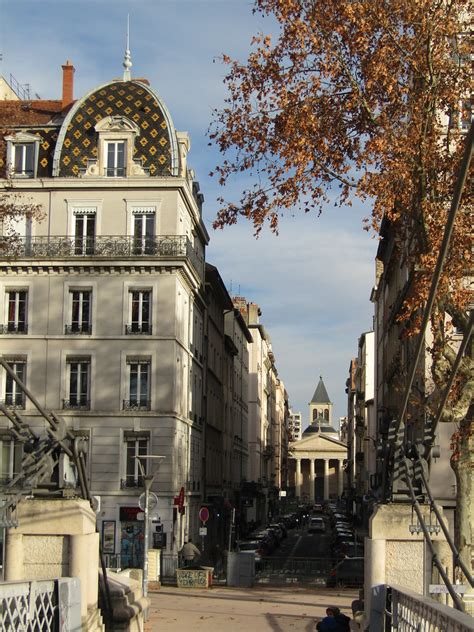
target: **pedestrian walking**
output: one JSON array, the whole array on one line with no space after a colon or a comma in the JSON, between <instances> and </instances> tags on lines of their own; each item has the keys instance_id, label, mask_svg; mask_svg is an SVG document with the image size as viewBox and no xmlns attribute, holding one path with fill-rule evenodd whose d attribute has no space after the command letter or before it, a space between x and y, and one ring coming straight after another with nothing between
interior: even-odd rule
<instances>
[{"instance_id":1,"label":"pedestrian walking","mask_svg":"<svg viewBox=\"0 0 474 632\"><path fill-rule=\"evenodd\" d=\"M193 544L190 537L185 543L182 548L180 552L182 557L184 561L184 566L190 566L200 557L201 553L197 546Z\"/></svg>"}]
</instances>

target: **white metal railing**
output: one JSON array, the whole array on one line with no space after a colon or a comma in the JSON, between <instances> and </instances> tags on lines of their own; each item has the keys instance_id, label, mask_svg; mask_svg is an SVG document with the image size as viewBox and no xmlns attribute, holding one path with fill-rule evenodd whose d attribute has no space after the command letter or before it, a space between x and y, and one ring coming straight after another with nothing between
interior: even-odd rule
<instances>
[{"instance_id":1,"label":"white metal railing","mask_svg":"<svg viewBox=\"0 0 474 632\"><path fill-rule=\"evenodd\" d=\"M371 611L369 615L369 632L472 632L474 628L474 617L403 587L395 585L379 585L372 587Z\"/></svg>"},{"instance_id":2,"label":"white metal railing","mask_svg":"<svg viewBox=\"0 0 474 632\"><path fill-rule=\"evenodd\" d=\"M20 581L0 583L0 632L71 632L79 630L81 625L80 604L80 584L78 578L63 578L54 580L28 581Z\"/></svg>"}]
</instances>

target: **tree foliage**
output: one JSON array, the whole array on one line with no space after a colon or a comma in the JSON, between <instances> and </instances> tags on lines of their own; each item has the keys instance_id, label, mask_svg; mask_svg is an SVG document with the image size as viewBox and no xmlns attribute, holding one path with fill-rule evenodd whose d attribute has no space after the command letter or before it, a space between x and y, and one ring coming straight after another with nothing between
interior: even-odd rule
<instances>
[{"instance_id":1,"label":"tree foliage","mask_svg":"<svg viewBox=\"0 0 474 632\"><path fill-rule=\"evenodd\" d=\"M466 132L471 117L469 100L473 93L471 12L469 0L275 0L256 0L254 11L270 17L277 26L276 37L260 34L254 37L252 50L245 64L223 56L229 69L225 81L228 93L224 109L215 111L209 134L225 157L215 171L222 186L237 174L248 174L254 185L242 192L239 202L224 201L213 226L219 228L236 223L240 216L252 221L257 234L266 223L276 232L280 215L289 209L320 213L330 205L350 205L358 197L368 208L365 228L378 230L383 217L389 221L408 268L415 272L399 318L410 322L409 332L415 333L420 320L415 316L426 301L463 152ZM440 384L453 362L452 329L444 325L446 311L461 329L467 322L465 314L473 292L466 280L472 271L473 177L465 188L441 282L432 324L435 333L433 379ZM460 371L462 385L474 384L473 365L466 360ZM459 387L457 402L470 390ZM468 397L458 412L465 415Z\"/></svg>"}]
</instances>

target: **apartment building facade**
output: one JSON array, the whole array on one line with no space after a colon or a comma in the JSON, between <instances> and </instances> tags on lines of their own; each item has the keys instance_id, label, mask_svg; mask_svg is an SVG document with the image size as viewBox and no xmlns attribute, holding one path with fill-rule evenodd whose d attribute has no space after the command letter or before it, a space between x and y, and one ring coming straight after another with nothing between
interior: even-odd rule
<instances>
[{"instance_id":1,"label":"apartment building facade","mask_svg":"<svg viewBox=\"0 0 474 632\"><path fill-rule=\"evenodd\" d=\"M4 357L46 410L57 410L74 433L88 441L87 470L91 491L97 498L97 512L105 553L122 555L122 565L135 564L143 543L143 522L138 521L138 502L143 489L142 467L150 473L152 455L164 456L152 490L157 492L153 517L166 535L165 550L176 553L186 535L196 535L202 492L203 429L206 421L203 406L204 355L204 256L208 235L200 214L203 197L186 160L190 144L187 133L177 132L164 102L146 80L133 80L127 67L122 79L110 81L77 100L73 100L73 64L63 65L63 99L54 101L1 101L2 146L0 155L1 193L43 208L43 221L31 221L28 212L3 226L0 278L1 348ZM2 375L4 405L15 409L41 433L44 422L10 377ZM2 475L9 479L17 466L18 448L9 431L9 422L2 417Z\"/></svg>"}]
</instances>

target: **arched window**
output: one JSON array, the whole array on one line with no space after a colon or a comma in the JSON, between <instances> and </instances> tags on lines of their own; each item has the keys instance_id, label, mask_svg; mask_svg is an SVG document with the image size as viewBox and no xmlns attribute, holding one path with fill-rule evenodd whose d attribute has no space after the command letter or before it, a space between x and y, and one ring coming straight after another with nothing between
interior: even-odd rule
<instances>
[{"instance_id":1,"label":"arched window","mask_svg":"<svg viewBox=\"0 0 474 632\"><path fill-rule=\"evenodd\" d=\"M327 422L329 419L329 409L325 409L324 412L324 418Z\"/></svg>"}]
</instances>

